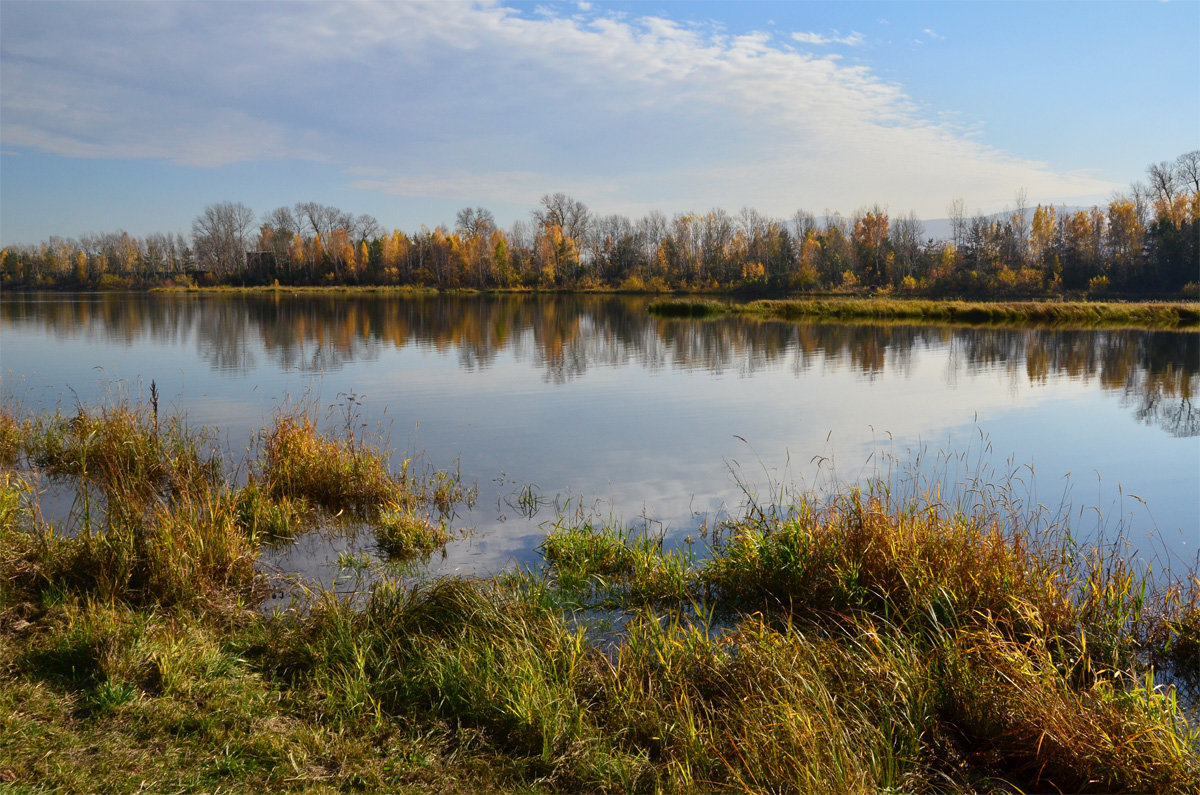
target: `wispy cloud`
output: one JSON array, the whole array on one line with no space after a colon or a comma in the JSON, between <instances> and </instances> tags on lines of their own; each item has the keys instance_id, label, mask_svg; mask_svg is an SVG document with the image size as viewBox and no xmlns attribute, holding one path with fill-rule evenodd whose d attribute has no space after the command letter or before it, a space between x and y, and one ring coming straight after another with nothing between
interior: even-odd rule
<instances>
[{"instance_id":1,"label":"wispy cloud","mask_svg":"<svg viewBox=\"0 0 1200 795\"><path fill-rule=\"evenodd\" d=\"M925 28L922 32L928 37L934 40L943 40L945 37L939 34L935 31L929 28Z\"/></svg>"},{"instance_id":2,"label":"wispy cloud","mask_svg":"<svg viewBox=\"0 0 1200 795\"><path fill-rule=\"evenodd\" d=\"M835 34L828 36L813 32L794 32L790 35L794 40L805 44L823 46L838 44L850 46L858 46L863 44L865 40L860 33L854 32L846 36Z\"/></svg>"},{"instance_id":3,"label":"wispy cloud","mask_svg":"<svg viewBox=\"0 0 1200 795\"><path fill-rule=\"evenodd\" d=\"M531 202L544 191L566 190L605 212L655 206L667 209L753 206L786 215L799 206L848 210L873 200L940 216L949 197L964 196L981 207L1007 202L1017 186L1046 201L1105 194L1118 186L997 151L921 110L900 86L834 56L797 51L768 33L737 35L653 16L619 16L593 10L585 19L548 8L528 14L491 2L459 4L409 2L354 6L335 4L13 4L4 9L2 125L4 145L87 158L158 158L195 167L274 159L320 161L338 166L360 190L461 199L464 203ZM835 35L821 40L858 45L861 34Z\"/></svg>"}]
</instances>

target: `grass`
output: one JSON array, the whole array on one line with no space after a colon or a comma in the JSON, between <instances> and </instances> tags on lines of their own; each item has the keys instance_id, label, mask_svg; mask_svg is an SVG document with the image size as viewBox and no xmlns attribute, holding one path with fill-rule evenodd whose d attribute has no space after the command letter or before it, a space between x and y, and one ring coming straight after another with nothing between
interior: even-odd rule
<instances>
[{"instance_id":1,"label":"grass","mask_svg":"<svg viewBox=\"0 0 1200 795\"><path fill-rule=\"evenodd\" d=\"M292 413L281 413L263 438L258 474L265 492L272 497L288 499L303 498L331 512L349 512L356 515L369 515L390 502L408 501L408 493L401 479L392 476L380 451L368 442L356 440L352 434L336 436L319 432L313 413L300 410Z\"/></svg>"},{"instance_id":2,"label":"grass","mask_svg":"<svg viewBox=\"0 0 1200 795\"><path fill-rule=\"evenodd\" d=\"M883 298L849 298L762 300L741 304L724 303L712 300L686 298L655 301L649 305L649 311L657 316L702 318L730 314L786 320L803 319L830 321L870 320L982 325L1030 325L1064 327L1126 327L1180 329L1200 329L1200 306L1193 302L1092 302L1070 301L980 302Z\"/></svg>"},{"instance_id":3,"label":"grass","mask_svg":"<svg viewBox=\"0 0 1200 795\"><path fill-rule=\"evenodd\" d=\"M63 417L13 418L18 454L0 476L0 777L19 790L554 791L1196 791L1200 786L1200 730L1195 721L1198 580L1194 569L1171 581L1152 580L1115 546L1080 547L1066 535L1037 535L1003 509L960 511L932 499L899 500L882 484L820 502L802 496L771 509L754 507L712 535L703 555L612 521L558 520L541 543L542 565L486 579L398 577L378 567L368 593L349 596L317 589L303 606L269 612L258 606L268 583L255 564L261 547L348 518L375 535L384 554L422 555L444 543L448 510L471 495L454 473L389 472L381 443L322 430L300 411L278 416L250 454L248 483L233 483L230 465L205 451L204 434L160 424L145 407L117 406ZM103 502L93 511L82 497L67 524L50 528L36 511L39 476L70 482Z\"/></svg>"},{"instance_id":4,"label":"grass","mask_svg":"<svg viewBox=\"0 0 1200 795\"><path fill-rule=\"evenodd\" d=\"M442 547L451 539L451 535L444 522L434 522L427 514L423 515L411 507L393 504L382 512L376 521L376 537L380 547L390 558L408 559L425 556Z\"/></svg>"}]
</instances>

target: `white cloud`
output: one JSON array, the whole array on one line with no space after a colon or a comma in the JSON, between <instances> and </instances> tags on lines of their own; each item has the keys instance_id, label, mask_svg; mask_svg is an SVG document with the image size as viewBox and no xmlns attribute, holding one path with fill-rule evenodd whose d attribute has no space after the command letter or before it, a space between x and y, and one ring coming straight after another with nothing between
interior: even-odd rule
<instances>
[{"instance_id":1,"label":"white cloud","mask_svg":"<svg viewBox=\"0 0 1200 795\"><path fill-rule=\"evenodd\" d=\"M943 40L945 37L939 34L933 30L929 28L923 29L923 33L927 35L930 39L939 40Z\"/></svg>"},{"instance_id":2,"label":"white cloud","mask_svg":"<svg viewBox=\"0 0 1200 795\"><path fill-rule=\"evenodd\" d=\"M76 157L157 158L197 167L281 158L323 161L340 167L358 189L411 196L457 198L465 203L532 202L545 191L567 190L602 212L751 206L782 216L799 207L846 210L877 201L939 217L952 196L986 209L1006 203L1018 186L1040 201L1067 202L1108 193L1118 186L997 151L921 111L901 87L834 56L796 52L765 33L735 36L663 18L604 14L583 19L544 9L529 16L490 2L455 4L410 2L355 6L352 13L343 4L14 4L6 7L2 35L4 78L1 120L4 144ZM857 45L862 35L854 33L822 40Z\"/></svg>"},{"instance_id":3,"label":"white cloud","mask_svg":"<svg viewBox=\"0 0 1200 795\"><path fill-rule=\"evenodd\" d=\"M858 46L864 43L864 38L860 33L854 32L846 36L840 36L836 34L828 36L812 32L793 32L791 35L794 40L806 44L822 46L837 44L852 46Z\"/></svg>"}]
</instances>

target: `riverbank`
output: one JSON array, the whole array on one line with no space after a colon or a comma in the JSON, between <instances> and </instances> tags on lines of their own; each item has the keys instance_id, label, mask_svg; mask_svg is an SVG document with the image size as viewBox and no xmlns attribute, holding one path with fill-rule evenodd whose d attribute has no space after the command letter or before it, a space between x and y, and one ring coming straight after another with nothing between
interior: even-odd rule
<instances>
[{"instance_id":1,"label":"riverbank","mask_svg":"<svg viewBox=\"0 0 1200 795\"><path fill-rule=\"evenodd\" d=\"M413 564L451 538L453 506L471 494L451 473L387 469L387 451L376 437L322 428L302 409L280 411L242 461L221 460L207 431L158 413L156 403L117 402L64 415L27 416L10 406L0 417L0 777L16 787L65 790L343 789L615 791L765 789L817 791L939 790L1190 791L1200 786L1200 730L1194 710L1194 662L1200 635L1200 580L1194 569L1152 583L1120 546L1079 547L1066 534L1034 535L1006 511L999 491L989 510L962 515L937 502L901 503L884 487L752 508L701 543L673 546L618 524L561 519L546 531L539 565L489 579L422 579ZM378 555L342 562L355 587L297 589L295 609L263 610L263 600L290 587L258 564L261 551L311 532L367 534ZM36 491L50 482L76 491L71 517L50 528L37 511Z\"/></svg>"},{"instance_id":2,"label":"riverbank","mask_svg":"<svg viewBox=\"0 0 1200 795\"><path fill-rule=\"evenodd\" d=\"M733 315L782 320L923 322L940 324L1053 326L1090 328L1109 327L1191 330L1200 328L1200 304L1193 302L1127 302L1040 301L998 302L880 298L769 299L738 303L692 298L675 298L653 302L649 307L650 313L664 317L700 318Z\"/></svg>"}]
</instances>

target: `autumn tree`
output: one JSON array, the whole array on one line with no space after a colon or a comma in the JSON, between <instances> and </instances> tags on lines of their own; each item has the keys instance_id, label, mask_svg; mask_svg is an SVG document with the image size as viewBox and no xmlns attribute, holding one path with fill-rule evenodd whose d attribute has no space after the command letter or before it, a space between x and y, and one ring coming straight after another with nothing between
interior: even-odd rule
<instances>
[{"instance_id":1,"label":"autumn tree","mask_svg":"<svg viewBox=\"0 0 1200 795\"><path fill-rule=\"evenodd\" d=\"M855 220L853 238L865 283L873 285L882 284L887 270L889 218L886 212L877 205Z\"/></svg>"},{"instance_id":2,"label":"autumn tree","mask_svg":"<svg viewBox=\"0 0 1200 795\"><path fill-rule=\"evenodd\" d=\"M1129 197L1118 197L1109 203L1106 222L1107 242L1106 246L1113 278L1119 283L1125 283L1136 277L1136 273L1142 254L1145 230L1139 220L1135 203Z\"/></svg>"}]
</instances>

